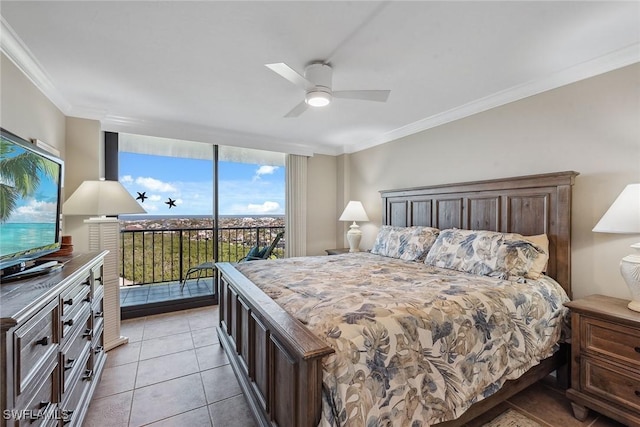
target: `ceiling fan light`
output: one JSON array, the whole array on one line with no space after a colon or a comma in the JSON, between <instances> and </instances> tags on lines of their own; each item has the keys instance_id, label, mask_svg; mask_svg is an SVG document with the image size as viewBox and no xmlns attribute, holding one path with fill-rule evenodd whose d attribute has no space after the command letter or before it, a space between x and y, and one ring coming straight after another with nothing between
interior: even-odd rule
<instances>
[{"instance_id":1,"label":"ceiling fan light","mask_svg":"<svg viewBox=\"0 0 640 427\"><path fill-rule=\"evenodd\" d=\"M331 94L323 91L311 91L306 94L305 98L305 102L309 105L315 107L322 107L328 105L331 101Z\"/></svg>"}]
</instances>

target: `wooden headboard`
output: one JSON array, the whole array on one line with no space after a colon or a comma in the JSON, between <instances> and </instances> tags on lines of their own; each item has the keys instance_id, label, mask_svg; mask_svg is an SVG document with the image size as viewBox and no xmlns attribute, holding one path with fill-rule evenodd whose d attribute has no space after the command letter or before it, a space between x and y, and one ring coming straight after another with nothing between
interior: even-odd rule
<instances>
[{"instance_id":1,"label":"wooden headboard","mask_svg":"<svg viewBox=\"0 0 640 427\"><path fill-rule=\"evenodd\" d=\"M477 230L487 230L518 233L524 235L548 234L549 242L549 260L547 274L555 279L566 291L571 299L570 261L571 257L570 241L571 223L571 192L577 172L568 171L555 173L462 183L394 190L381 191L383 206L382 224L397 226L429 226L441 229L454 228Z\"/></svg>"}]
</instances>

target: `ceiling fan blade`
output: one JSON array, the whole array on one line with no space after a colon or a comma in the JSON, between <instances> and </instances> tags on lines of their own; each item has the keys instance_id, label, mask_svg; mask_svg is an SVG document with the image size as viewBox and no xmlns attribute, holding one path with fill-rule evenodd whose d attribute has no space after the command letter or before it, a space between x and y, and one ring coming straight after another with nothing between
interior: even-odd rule
<instances>
[{"instance_id":1,"label":"ceiling fan blade","mask_svg":"<svg viewBox=\"0 0 640 427\"><path fill-rule=\"evenodd\" d=\"M265 64L266 68L267 67L289 81L305 90L312 88L314 85L304 77L287 65L283 63L274 63L272 64Z\"/></svg>"},{"instance_id":2,"label":"ceiling fan blade","mask_svg":"<svg viewBox=\"0 0 640 427\"><path fill-rule=\"evenodd\" d=\"M338 98L342 98L362 100L381 102L386 102L390 93L390 90L348 90L344 91L333 91L333 97Z\"/></svg>"},{"instance_id":3,"label":"ceiling fan blade","mask_svg":"<svg viewBox=\"0 0 640 427\"><path fill-rule=\"evenodd\" d=\"M308 106L308 104L303 100L302 102L295 106L292 110L287 113L284 117L287 118L297 117L307 110Z\"/></svg>"}]
</instances>

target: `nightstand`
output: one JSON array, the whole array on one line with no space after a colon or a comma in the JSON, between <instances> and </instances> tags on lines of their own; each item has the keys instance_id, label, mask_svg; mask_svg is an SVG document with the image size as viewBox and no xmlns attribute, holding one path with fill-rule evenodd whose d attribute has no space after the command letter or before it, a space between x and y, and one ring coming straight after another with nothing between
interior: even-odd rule
<instances>
[{"instance_id":1,"label":"nightstand","mask_svg":"<svg viewBox=\"0 0 640 427\"><path fill-rule=\"evenodd\" d=\"M327 252L328 255L336 255L340 254L349 253L349 248L336 248L334 249L326 249L325 252Z\"/></svg>"},{"instance_id":2,"label":"nightstand","mask_svg":"<svg viewBox=\"0 0 640 427\"><path fill-rule=\"evenodd\" d=\"M567 397L571 400L574 416L582 422L587 417L589 408L627 425L640 426L640 313L627 309L628 300L598 295L590 296L564 304L571 309L572 343L571 388L567 390Z\"/></svg>"}]
</instances>

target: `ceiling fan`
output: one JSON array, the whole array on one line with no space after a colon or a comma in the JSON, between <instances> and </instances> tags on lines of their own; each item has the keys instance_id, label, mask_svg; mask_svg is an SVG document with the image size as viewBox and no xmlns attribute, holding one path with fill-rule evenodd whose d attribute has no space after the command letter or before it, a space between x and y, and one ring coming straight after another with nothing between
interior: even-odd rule
<instances>
[{"instance_id":1,"label":"ceiling fan","mask_svg":"<svg viewBox=\"0 0 640 427\"><path fill-rule=\"evenodd\" d=\"M331 102L333 98L344 98L371 101L386 102L391 90L354 90L332 91L332 69L330 65L322 62L313 62L305 67L304 76L300 74L284 63L264 64L270 69L291 82L305 91L305 98L283 117L296 117L303 113L309 106L318 107L326 106Z\"/></svg>"}]
</instances>

